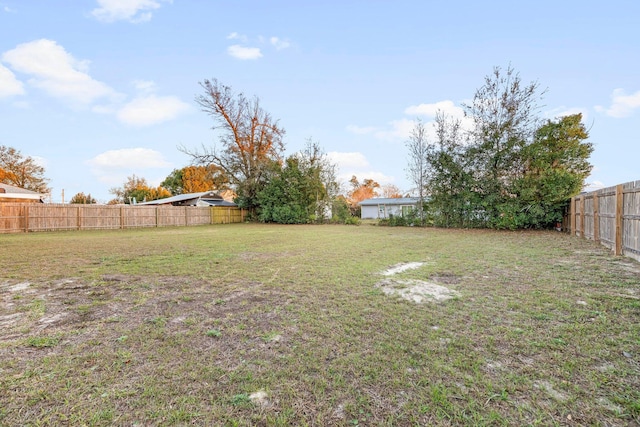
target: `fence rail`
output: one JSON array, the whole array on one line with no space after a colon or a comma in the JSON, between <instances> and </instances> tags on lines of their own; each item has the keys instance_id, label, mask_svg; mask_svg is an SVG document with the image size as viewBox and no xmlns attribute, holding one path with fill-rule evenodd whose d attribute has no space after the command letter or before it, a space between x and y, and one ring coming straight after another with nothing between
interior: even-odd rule
<instances>
[{"instance_id":1,"label":"fence rail","mask_svg":"<svg viewBox=\"0 0 640 427\"><path fill-rule=\"evenodd\" d=\"M41 231L123 229L149 227L184 226L215 224L239 223L245 220L246 210L234 207L159 206L111 205L85 205L22 203L0 203L0 233L34 232Z\"/></svg>"},{"instance_id":2,"label":"fence rail","mask_svg":"<svg viewBox=\"0 0 640 427\"><path fill-rule=\"evenodd\" d=\"M570 210L570 233L576 235L596 241L609 248L617 255L625 255L640 261L640 181L634 181L580 195L571 199Z\"/></svg>"}]
</instances>

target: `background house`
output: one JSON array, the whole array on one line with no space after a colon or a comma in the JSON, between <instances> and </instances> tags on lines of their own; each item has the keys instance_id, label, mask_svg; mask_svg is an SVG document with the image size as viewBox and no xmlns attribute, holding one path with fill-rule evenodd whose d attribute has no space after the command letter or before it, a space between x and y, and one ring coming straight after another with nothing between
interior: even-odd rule
<instances>
[{"instance_id":1,"label":"background house","mask_svg":"<svg viewBox=\"0 0 640 427\"><path fill-rule=\"evenodd\" d=\"M389 215L400 216L405 216L412 210L416 208L419 202L419 198L409 197L403 198L373 198L364 200L359 203L361 210L361 219L382 219L389 218Z\"/></svg>"},{"instance_id":2,"label":"background house","mask_svg":"<svg viewBox=\"0 0 640 427\"><path fill-rule=\"evenodd\" d=\"M43 203L44 201L45 195L18 187L6 184L0 183L0 202L27 203Z\"/></svg>"},{"instance_id":3,"label":"background house","mask_svg":"<svg viewBox=\"0 0 640 427\"><path fill-rule=\"evenodd\" d=\"M185 206L213 206L238 207L235 203L227 201L219 194L212 191L207 192L193 193L184 194L146 202L136 203L138 205L162 205Z\"/></svg>"}]
</instances>

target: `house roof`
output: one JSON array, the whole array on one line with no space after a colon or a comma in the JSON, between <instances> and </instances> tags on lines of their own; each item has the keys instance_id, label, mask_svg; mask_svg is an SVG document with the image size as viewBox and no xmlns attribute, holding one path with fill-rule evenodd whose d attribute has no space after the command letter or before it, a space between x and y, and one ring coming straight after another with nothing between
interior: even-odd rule
<instances>
[{"instance_id":1,"label":"house roof","mask_svg":"<svg viewBox=\"0 0 640 427\"><path fill-rule=\"evenodd\" d=\"M0 198L22 199L35 200L41 200L45 195L36 192L8 184L0 183Z\"/></svg>"},{"instance_id":2,"label":"house roof","mask_svg":"<svg viewBox=\"0 0 640 427\"><path fill-rule=\"evenodd\" d=\"M201 199L197 201L196 205L199 206L210 206L231 207L237 207L237 204L225 200L219 199Z\"/></svg>"},{"instance_id":3,"label":"house roof","mask_svg":"<svg viewBox=\"0 0 640 427\"><path fill-rule=\"evenodd\" d=\"M184 202L190 200L208 199L209 200L223 200L221 196L216 193L212 191L207 191L209 192L190 193L178 195L146 202L137 203L137 205L151 205L170 204Z\"/></svg>"},{"instance_id":4,"label":"house roof","mask_svg":"<svg viewBox=\"0 0 640 427\"><path fill-rule=\"evenodd\" d=\"M406 197L404 198L373 198L364 200L358 203L361 206L367 206L390 205L414 205L419 202L419 198L415 197Z\"/></svg>"}]
</instances>

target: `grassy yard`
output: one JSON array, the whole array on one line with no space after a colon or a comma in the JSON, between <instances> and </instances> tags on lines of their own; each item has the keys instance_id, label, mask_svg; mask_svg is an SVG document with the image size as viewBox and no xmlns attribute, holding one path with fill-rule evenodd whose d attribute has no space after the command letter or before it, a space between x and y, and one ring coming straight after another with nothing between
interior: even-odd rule
<instances>
[{"instance_id":1,"label":"grassy yard","mask_svg":"<svg viewBox=\"0 0 640 427\"><path fill-rule=\"evenodd\" d=\"M406 426L411 425L567 425L616 426L637 425L640 420L640 263L611 255L599 245L555 232L506 232L351 226L280 226L239 224L231 225L121 231L0 235L0 425L284 425ZM454 299L418 303L383 293L384 280L408 284L423 281L459 292ZM403 263L424 263L386 277L381 272Z\"/></svg>"}]
</instances>

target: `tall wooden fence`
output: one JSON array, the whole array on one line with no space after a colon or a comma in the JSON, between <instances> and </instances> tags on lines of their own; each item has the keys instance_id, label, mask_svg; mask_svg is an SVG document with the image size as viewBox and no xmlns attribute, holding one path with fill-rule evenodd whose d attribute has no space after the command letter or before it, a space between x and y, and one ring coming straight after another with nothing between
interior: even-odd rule
<instances>
[{"instance_id":1,"label":"tall wooden fence","mask_svg":"<svg viewBox=\"0 0 640 427\"><path fill-rule=\"evenodd\" d=\"M106 205L100 205L21 203L0 203L0 233L72 230L90 230L121 229L149 227L184 226L215 224L240 223L244 221L246 211L235 207L164 206Z\"/></svg>"},{"instance_id":2,"label":"tall wooden fence","mask_svg":"<svg viewBox=\"0 0 640 427\"><path fill-rule=\"evenodd\" d=\"M580 195L571 199L570 212L570 233L594 240L609 248L617 255L625 255L640 261L640 181L635 181Z\"/></svg>"}]
</instances>

